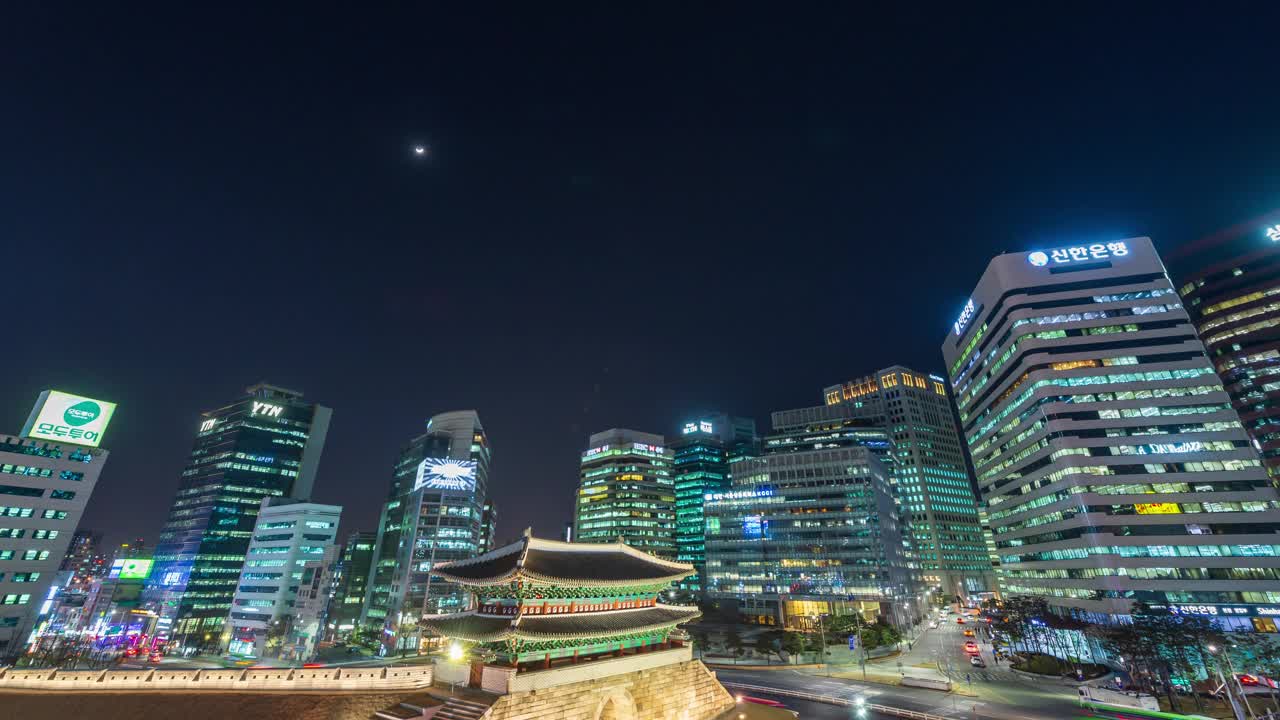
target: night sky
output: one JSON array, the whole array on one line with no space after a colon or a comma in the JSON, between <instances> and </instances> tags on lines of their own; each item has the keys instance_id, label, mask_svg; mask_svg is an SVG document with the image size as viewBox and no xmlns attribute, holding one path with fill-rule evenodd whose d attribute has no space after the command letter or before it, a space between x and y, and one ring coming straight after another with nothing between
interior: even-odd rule
<instances>
[{"instance_id":1,"label":"night sky","mask_svg":"<svg viewBox=\"0 0 1280 720\"><path fill-rule=\"evenodd\" d=\"M502 538L529 526L551 536L571 517L578 458L589 433L617 426L668 433L703 408L755 416L765 429L769 410L820 404L822 387L895 363L940 372L940 343L989 258L997 252L1147 234L1165 249L1280 206L1280 16L1265 3L1093 5L1093 15L975 5L946 17L927 2L888 16L843 3L798 16L788 4L661 4L627 11L605 2L558 12L550 2L475 10L422 3L395 12L331 11L318 4L55 8L21 2L0 15L0 216L6 304L0 430L17 433L40 389L52 387L120 403L104 445L113 451L81 526L155 541L190 450L200 411L234 400L246 386L265 379L335 408L314 499L344 505L344 530L374 527L397 451L436 412L474 407L490 435Z\"/></svg>"}]
</instances>

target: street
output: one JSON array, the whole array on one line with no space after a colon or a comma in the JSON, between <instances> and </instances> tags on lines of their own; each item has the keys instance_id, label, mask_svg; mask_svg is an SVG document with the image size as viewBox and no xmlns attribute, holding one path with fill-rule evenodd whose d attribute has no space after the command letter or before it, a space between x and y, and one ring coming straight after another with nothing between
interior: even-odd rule
<instances>
[{"instance_id":1,"label":"street","mask_svg":"<svg viewBox=\"0 0 1280 720\"><path fill-rule=\"evenodd\" d=\"M953 614L939 622L938 628L926 631L910 650L897 658L869 664L873 667L896 670L899 661L905 669L920 667L942 672L952 679L955 686L974 695L970 696L933 690L859 681L859 665L831 665L828 678L824 669L799 669L764 671L716 668L716 675L734 692L741 692L733 684L764 686L848 698L863 697L868 702L956 718L998 718L1002 720L1059 720L1080 714L1075 687L1053 679L1027 678L1013 672L1003 663L996 665L989 643L979 637L967 638L962 632L967 628L975 628L975 624L958 625ZM972 668L963 647L966 640L978 641L987 668ZM849 709L827 706L843 714L835 715L814 709L812 717L850 717ZM777 697L798 711L798 701ZM758 690L746 694L761 695Z\"/></svg>"}]
</instances>

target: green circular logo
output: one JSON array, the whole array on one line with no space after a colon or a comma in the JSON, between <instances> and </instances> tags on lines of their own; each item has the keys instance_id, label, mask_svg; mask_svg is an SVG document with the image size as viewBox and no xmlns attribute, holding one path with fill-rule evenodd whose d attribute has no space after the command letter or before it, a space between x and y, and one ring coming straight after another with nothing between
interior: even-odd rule
<instances>
[{"instance_id":1,"label":"green circular logo","mask_svg":"<svg viewBox=\"0 0 1280 720\"><path fill-rule=\"evenodd\" d=\"M101 407L95 402L86 400L78 403L67 408L64 412L64 421L68 426L77 427L85 425L97 419L101 413Z\"/></svg>"}]
</instances>

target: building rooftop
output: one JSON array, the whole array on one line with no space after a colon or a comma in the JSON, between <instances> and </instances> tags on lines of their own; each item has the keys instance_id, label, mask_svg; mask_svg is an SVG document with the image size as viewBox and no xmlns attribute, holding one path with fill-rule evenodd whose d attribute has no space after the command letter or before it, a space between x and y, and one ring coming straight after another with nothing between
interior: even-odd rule
<instances>
[{"instance_id":1,"label":"building rooftop","mask_svg":"<svg viewBox=\"0 0 1280 720\"><path fill-rule=\"evenodd\" d=\"M538 539L526 534L520 540L474 558L437 564L432 573L446 580L472 586L495 585L519 580L543 584L569 584L593 586L613 586L663 583L681 579L696 572L692 565L661 559L621 543L595 544L578 544Z\"/></svg>"}]
</instances>

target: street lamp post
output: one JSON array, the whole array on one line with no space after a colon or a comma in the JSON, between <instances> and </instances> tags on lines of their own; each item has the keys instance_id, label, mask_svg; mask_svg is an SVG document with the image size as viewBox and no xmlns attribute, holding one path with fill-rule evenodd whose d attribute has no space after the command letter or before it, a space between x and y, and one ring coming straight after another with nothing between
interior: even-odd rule
<instances>
[{"instance_id":1,"label":"street lamp post","mask_svg":"<svg viewBox=\"0 0 1280 720\"><path fill-rule=\"evenodd\" d=\"M826 647L825 634L822 614L817 614L817 618L819 627L819 637L820 661L824 666L825 673L829 678L830 674L829 664L826 660Z\"/></svg>"},{"instance_id":2,"label":"street lamp post","mask_svg":"<svg viewBox=\"0 0 1280 720\"><path fill-rule=\"evenodd\" d=\"M1223 685L1236 720L1245 720L1245 714L1236 698L1236 694L1232 690L1232 681L1236 680L1234 672L1231 668L1230 661L1224 648L1221 655L1226 658L1228 670L1231 674L1231 681L1228 681L1223 675L1222 670L1220 665L1215 668ZM1211 644L1206 647L1215 657L1219 655L1219 650L1218 646ZM1251 709L1245 699L1245 706L1249 708L1249 716L1255 717ZM1239 694L1243 699L1243 692L1241 688Z\"/></svg>"}]
</instances>

